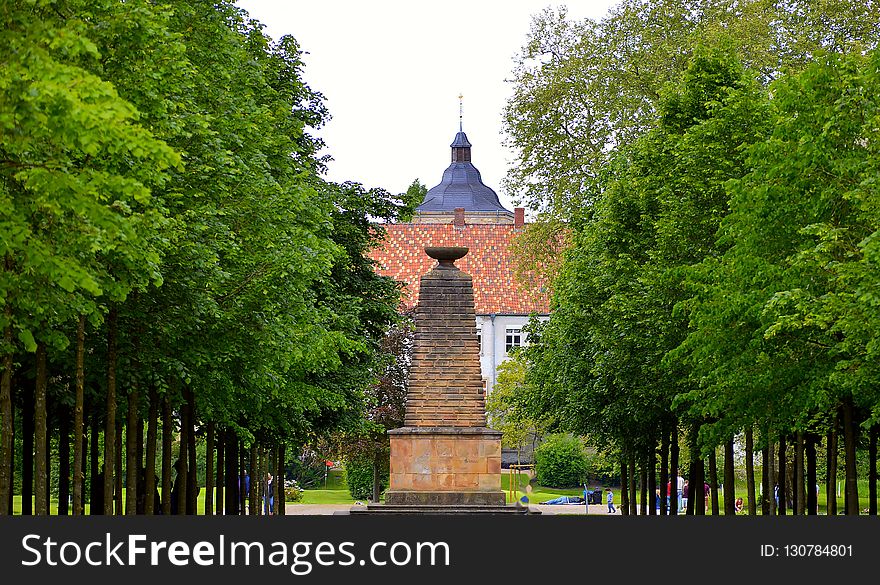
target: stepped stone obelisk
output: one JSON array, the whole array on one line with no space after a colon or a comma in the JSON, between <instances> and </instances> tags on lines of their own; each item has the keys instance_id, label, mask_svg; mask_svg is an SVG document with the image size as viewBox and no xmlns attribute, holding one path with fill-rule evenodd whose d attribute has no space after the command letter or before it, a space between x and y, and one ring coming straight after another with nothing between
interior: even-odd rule
<instances>
[{"instance_id":1,"label":"stepped stone obelisk","mask_svg":"<svg viewBox=\"0 0 880 585\"><path fill-rule=\"evenodd\" d=\"M432 271L421 277L419 298L415 316L415 335L404 427L390 431L390 480L384 504L370 504L367 511L394 513L480 513L526 512L527 508L505 505L505 494L501 488L501 432L487 428L478 341L476 334L472 278L457 268L453 263L467 254L468 249L461 247L429 247L424 251L439 262Z\"/></svg>"}]
</instances>

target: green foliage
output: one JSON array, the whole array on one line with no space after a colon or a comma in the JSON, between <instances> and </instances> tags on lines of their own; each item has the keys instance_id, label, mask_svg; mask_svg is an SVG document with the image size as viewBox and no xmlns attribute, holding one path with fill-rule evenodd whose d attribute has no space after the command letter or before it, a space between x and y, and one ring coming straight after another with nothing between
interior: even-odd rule
<instances>
[{"instance_id":1,"label":"green foliage","mask_svg":"<svg viewBox=\"0 0 880 585\"><path fill-rule=\"evenodd\" d=\"M605 453L601 451L587 449L586 453L587 469L587 475L589 480L605 484L619 482L620 474L619 464Z\"/></svg>"},{"instance_id":2,"label":"green foliage","mask_svg":"<svg viewBox=\"0 0 880 585\"><path fill-rule=\"evenodd\" d=\"M519 449L534 440L540 440L549 423L546 416L533 416L527 406L530 399L528 395L530 390L526 385L527 362L521 353L517 353L498 367L496 382L486 401L486 410L491 428L502 431L502 444L506 447Z\"/></svg>"},{"instance_id":3,"label":"green foliage","mask_svg":"<svg viewBox=\"0 0 880 585\"><path fill-rule=\"evenodd\" d=\"M701 258L717 255L715 233L728 208L724 183L745 173L745 156L740 146L758 141L765 123L760 91L727 47L699 47L679 84L664 89L658 126L620 152L606 181L605 193L590 217L573 225L573 246L565 258L554 292L554 312L548 324L538 331L537 340L526 352L534 366L528 376L537 389L535 407L556 414L563 429L587 435L607 449L609 443L626 452L641 452L674 428L681 413L672 407L675 397L687 389L687 372L679 363L663 359L683 341L688 325L686 317L675 307L689 295L681 280Z\"/></svg>"},{"instance_id":4,"label":"green foliage","mask_svg":"<svg viewBox=\"0 0 880 585\"><path fill-rule=\"evenodd\" d=\"M371 499L373 495L374 476L373 471L373 460L365 458L347 460L344 465L345 479L350 494L353 498L364 500ZM383 492L388 486L390 471L386 464L385 468L380 466L380 492Z\"/></svg>"},{"instance_id":5,"label":"green foliage","mask_svg":"<svg viewBox=\"0 0 880 585\"><path fill-rule=\"evenodd\" d=\"M520 87L508 107L512 139L525 162L510 177L536 206L547 205L548 215L567 219L570 246L553 282L553 318L535 330L527 354L531 412L551 413L558 428L588 436L610 454L616 449L638 460L663 437L689 426L688 453L699 457L745 428L756 428L759 444L800 432L823 434L851 412L853 423L846 425L848 485L855 486L855 426L869 428L878 422L877 315L877 211L878 33L863 20L877 21L877 5L844 2L832 8L829 3L630 2L625 2L601 23L572 23L547 13L535 21L536 36L518 70ZM594 40L611 26L637 32L638 45L596 56ZM620 97L600 105L603 77ZM550 149L556 153L543 171L534 166ZM835 23L833 32L821 23L826 17ZM550 116L554 101L563 104Z\"/></svg>"},{"instance_id":6,"label":"green foliage","mask_svg":"<svg viewBox=\"0 0 880 585\"><path fill-rule=\"evenodd\" d=\"M34 360L26 355L42 343L52 350L65 349L74 334L79 315L87 316L85 385L91 418L99 423L111 372L127 392L152 390L178 414L190 403L194 429L208 422L237 435L247 449L286 442L295 447L333 430L357 426L367 405L366 394L384 364L383 337L398 320L399 284L377 274L368 254L384 238L381 223L407 219L421 200L419 185L398 196L354 183L332 184L319 177L326 163L321 140L311 135L329 116L321 95L304 83L302 49L291 36L273 40L234 3L183 0L171 6L144 0L54 0L5 4L0 10L0 41L6 50L0 62L0 329L4 333L0 356L10 356L22 379L33 379ZM50 352L50 379L67 388L75 371L70 352ZM112 309L117 333L115 362L111 362L104 316ZM0 395L5 422L13 410L7 384ZM10 457L11 428L3 427L3 459ZM129 396L120 390L121 408Z\"/></svg>"},{"instance_id":7,"label":"green foliage","mask_svg":"<svg viewBox=\"0 0 880 585\"><path fill-rule=\"evenodd\" d=\"M536 480L539 485L563 488L581 486L586 479L588 470L587 458L582 440L572 434L551 434L539 445L535 452L535 460Z\"/></svg>"},{"instance_id":8,"label":"green foliage","mask_svg":"<svg viewBox=\"0 0 880 585\"><path fill-rule=\"evenodd\" d=\"M850 398L876 417L878 398L874 350L880 329L871 289L877 273L871 250L880 226L877 209L874 127L879 105L873 94L878 82L876 51L866 56L828 54L798 75L782 78L774 86L773 114L776 121L772 135L749 151L750 173L729 185L731 213L722 226L720 238L731 246L723 257L705 262L693 279L701 292L690 305L694 330L678 351L706 382L686 396L694 409L709 410L727 425L738 415L773 432L829 424L842 401Z\"/></svg>"}]
</instances>

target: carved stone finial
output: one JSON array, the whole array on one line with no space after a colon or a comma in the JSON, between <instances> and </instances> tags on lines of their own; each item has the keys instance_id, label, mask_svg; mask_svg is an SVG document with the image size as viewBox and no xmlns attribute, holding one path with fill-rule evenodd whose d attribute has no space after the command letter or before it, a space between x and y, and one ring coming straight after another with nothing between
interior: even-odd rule
<instances>
[{"instance_id":1,"label":"carved stone finial","mask_svg":"<svg viewBox=\"0 0 880 585\"><path fill-rule=\"evenodd\" d=\"M439 262L438 268L455 268L454 262L459 259L464 257L470 250L466 247L425 247L426 254Z\"/></svg>"}]
</instances>

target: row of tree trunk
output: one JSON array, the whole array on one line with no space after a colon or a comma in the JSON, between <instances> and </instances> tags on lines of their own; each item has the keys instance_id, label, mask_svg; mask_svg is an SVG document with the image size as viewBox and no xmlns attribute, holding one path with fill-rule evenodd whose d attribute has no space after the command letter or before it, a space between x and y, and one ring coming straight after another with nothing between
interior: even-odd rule
<instances>
[{"instance_id":1,"label":"row of tree trunk","mask_svg":"<svg viewBox=\"0 0 880 585\"><path fill-rule=\"evenodd\" d=\"M22 388L21 409L14 408L15 370L12 354L2 356L0 386L0 515L12 514L15 462L15 415L20 416L22 514L48 515L52 458L50 432L58 431L58 514L82 515L88 499L91 514L195 514L198 496L196 449L197 433L206 435L206 493L204 514L244 514L246 497L253 503L263 497L269 472L280 480L272 482L274 510L284 514L284 446L258 444L247 450L230 427L219 427L211 422L199 424L195 398L190 388L176 386L173 379L168 390L161 395L154 384L143 394L135 376L130 377L126 393L127 412L119 412L117 374L119 317L115 308L111 308L106 319L106 392L104 408L90 403L90 416L86 415L84 357L86 353L84 316L77 321L73 376L56 376L73 384L72 409L60 400L54 405L58 427L49 429L49 373L46 344L38 342L33 365L33 395ZM248 450L251 454L251 470L255 470L254 453L260 470L246 495L244 489ZM139 349L135 341L127 357L133 371L137 372ZM3 333L7 347L11 345L12 331L8 326ZM161 425L161 463L157 471L157 456ZM86 493L86 470L90 472L90 493ZM252 507L251 513L262 513L263 506Z\"/></svg>"},{"instance_id":2,"label":"row of tree trunk","mask_svg":"<svg viewBox=\"0 0 880 585\"><path fill-rule=\"evenodd\" d=\"M818 499L817 450L823 441L819 435L799 431L790 437L780 437L774 442L769 442L761 449L762 465L760 501L756 498L757 487L754 462L754 438L752 429L746 429L745 436L746 497L742 511L755 516L760 509L762 515L817 515L819 511ZM672 515L679 509L678 494L675 488L678 475L680 450L678 429L662 436L658 446L638 454L635 450L625 451L621 461L621 510L623 514ZM685 515L732 515L737 513L735 490L723 487L735 485L734 441L732 437L724 442L722 468L720 478L715 450L704 460L696 447L698 427L694 425L689 430L690 460ZM824 478L826 489L826 514L860 514L856 466L856 429L852 424L852 407L843 404L839 418L825 436L827 470ZM877 515L877 443L880 427L874 425L868 433L868 471L869 503L866 513ZM838 437L840 430L844 435L845 483L843 507L839 510L837 493ZM719 491L723 492L723 499L719 499ZM657 460L660 464L658 481ZM666 492L671 482L671 493Z\"/></svg>"}]
</instances>

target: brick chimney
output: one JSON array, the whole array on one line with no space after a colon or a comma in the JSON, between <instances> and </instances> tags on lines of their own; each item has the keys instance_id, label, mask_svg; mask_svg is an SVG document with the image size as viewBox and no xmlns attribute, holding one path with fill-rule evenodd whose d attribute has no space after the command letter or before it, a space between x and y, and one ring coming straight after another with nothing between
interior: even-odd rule
<instances>
[{"instance_id":1,"label":"brick chimney","mask_svg":"<svg viewBox=\"0 0 880 585\"><path fill-rule=\"evenodd\" d=\"M524 212L524 208L520 207L514 208L514 226L516 230L520 230L520 229L524 228L525 219Z\"/></svg>"},{"instance_id":2,"label":"brick chimney","mask_svg":"<svg viewBox=\"0 0 880 585\"><path fill-rule=\"evenodd\" d=\"M462 229L465 227L465 211L463 207L458 207L454 209L454 227Z\"/></svg>"}]
</instances>

